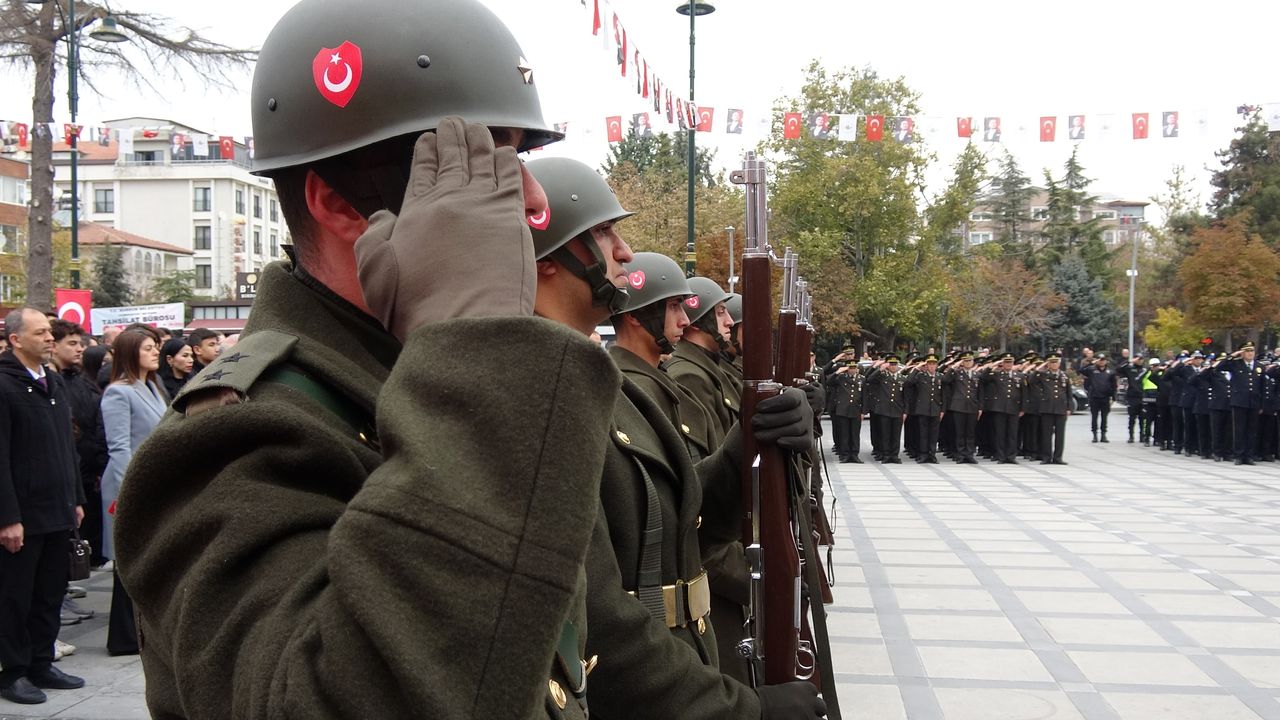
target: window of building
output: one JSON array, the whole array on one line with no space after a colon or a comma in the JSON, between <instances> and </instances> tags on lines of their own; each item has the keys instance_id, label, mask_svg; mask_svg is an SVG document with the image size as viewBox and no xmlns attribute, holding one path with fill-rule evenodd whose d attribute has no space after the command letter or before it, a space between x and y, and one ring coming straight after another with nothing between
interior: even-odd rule
<instances>
[{"instance_id":1,"label":"window of building","mask_svg":"<svg viewBox=\"0 0 1280 720\"><path fill-rule=\"evenodd\" d=\"M1115 219L1117 216L1116 212L1111 210L1100 210L1093 213L1094 218L1109 220L1111 219Z\"/></svg>"},{"instance_id":2,"label":"window of building","mask_svg":"<svg viewBox=\"0 0 1280 720\"><path fill-rule=\"evenodd\" d=\"M143 257L144 253L135 249L132 254L135 274L141 274L143 271Z\"/></svg>"},{"instance_id":3,"label":"window of building","mask_svg":"<svg viewBox=\"0 0 1280 720\"><path fill-rule=\"evenodd\" d=\"M261 255L262 251L261 232L257 230L254 230L253 235L253 253L256 255Z\"/></svg>"},{"instance_id":4,"label":"window of building","mask_svg":"<svg viewBox=\"0 0 1280 720\"><path fill-rule=\"evenodd\" d=\"M17 276L7 275L0 274L0 299L7 303L11 302L14 299L18 289L18 280Z\"/></svg>"},{"instance_id":5,"label":"window of building","mask_svg":"<svg viewBox=\"0 0 1280 720\"><path fill-rule=\"evenodd\" d=\"M19 246L19 229L17 226L5 225L0 225L0 253L16 254L22 250Z\"/></svg>"},{"instance_id":6,"label":"window of building","mask_svg":"<svg viewBox=\"0 0 1280 720\"><path fill-rule=\"evenodd\" d=\"M196 274L195 283L196 288L201 289L212 289L212 270L211 265L196 265L195 270Z\"/></svg>"},{"instance_id":7,"label":"window of building","mask_svg":"<svg viewBox=\"0 0 1280 720\"><path fill-rule=\"evenodd\" d=\"M133 153L132 160L135 164L150 165L160 164L161 159L158 155L158 151L138 151Z\"/></svg>"},{"instance_id":8,"label":"window of building","mask_svg":"<svg viewBox=\"0 0 1280 720\"><path fill-rule=\"evenodd\" d=\"M0 203L23 205L27 204L26 193L27 186L25 181L19 178L9 177L0 177Z\"/></svg>"},{"instance_id":9,"label":"window of building","mask_svg":"<svg viewBox=\"0 0 1280 720\"><path fill-rule=\"evenodd\" d=\"M262 214L261 196L255 193L252 198L253 202L253 217L261 219Z\"/></svg>"},{"instance_id":10,"label":"window of building","mask_svg":"<svg viewBox=\"0 0 1280 720\"><path fill-rule=\"evenodd\" d=\"M242 215L245 213L245 207L244 190L239 188L235 189L235 213Z\"/></svg>"},{"instance_id":11,"label":"window of building","mask_svg":"<svg viewBox=\"0 0 1280 720\"><path fill-rule=\"evenodd\" d=\"M94 213L114 213L114 189L110 188L104 189L94 189Z\"/></svg>"},{"instance_id":12,"label":"window of building","mask_svg":"<svg viewBox=\"0 0 1280 720\"><path fill-rule=\"evenodd\" d=\"M269 202L269 220L272 222L277 222L279 218L278 200L272 198Z\"/></svg>"},{"instance_id":13,"label":"window of building","mask_svg":"<svg viewBox=\"0 0 1280 720\"><path fill-rule=\"evenodd\" d=\"M971 245L977 245L986 243L992 241L994 235L990 232L971 232L969 235L969 241Z\"/></svg>"},{"instance_id":14,"label":"window of building","mask_svg":"<svg viewBox=\"0 0 1280 720\"><path fill-rule=\"evenodd\" d=\"M279 256L279 246L277 233L270 233L269 244L269 249L270 257L275 258Z\"/></svg>"},{"instance_id":15,"label":"window of building","mask_svg":"<svg viewBox=\"0 0 1280 720\"><path fill-rule=\"evenodd\" d=\"M1045 206L1033 206L1031 209L1031 217L1033 221L1043 221L1048 219L1048 208Z\"/></svg>"},{"instance_id":16,"label":"window of building","mask_svg":"<svg viewBox=\"0 0 1280 720\"><path fill-rule=\"evenodd\" d=\"M1103 235L1103 239L1106 244L1113 244L1115 241L1115 233L1112 231L1106 231Z\"/></svg>"},{"instance_id":17,"label":"window of building","mask_svg":"<svg viewBox=\"0 0 1280 720\"><path fill-rule=\"evenodd\" d=\"M148 253L144 253L144 271L146 275L153 275L155 272L155 268L152 255Z\"/></svg>"},{"instance_id":18,"label":"window of building","mask_svg":"<svg viewBox=\"0 0 1280 720\"><path fill-rule=\"evenodd\" d=\"M973 211L969 217L970 221L990 221L994 219L993 213L986 211Z\"/></svg>"},{"instance_id":19,"label":"window of building","mask_svg":"<svg viewBox=\"0 0 1280 720\"><path fill-rule=\"evenodd\" d=\"M193 238L193 249L198 250L211 250L211 226L195 226Z\"/></svg>"},{"instance_id":20,"label":"window of building","mask_svg":"<svg viewBox=\"0 0 1280 720\"><path fill-rule=\"evenodd\" d=\"M211 211L212 199L212 191L210 187L194 187L193 212L207 212Z\"/></svg>"}]
</instances>

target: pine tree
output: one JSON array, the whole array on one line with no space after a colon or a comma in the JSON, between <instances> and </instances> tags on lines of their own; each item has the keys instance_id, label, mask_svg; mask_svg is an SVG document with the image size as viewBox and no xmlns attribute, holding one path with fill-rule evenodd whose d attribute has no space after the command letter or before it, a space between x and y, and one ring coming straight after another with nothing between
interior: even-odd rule
<instances>
[{"instance_id":1,"label":"pine tree","mask_svg":"<svg viewBox=\"0 0 1280 720\"><path fill-rule=\"evenodd\" d=\"M1093 215L1091 211L1098 199L1087 191L1093 180L1085 176L1083 167L1078 160L1075 149L1065 165L1063 178L1055 180L1047 169L1045 173L1047 192L1047 220L1042 233L1044 242L1042 258L1043 267L1055 267L1065 256L1079 252L1091 276L1102 280L1106 286L1113 272L1110 266L1110 253L1102 239L1101 219Z\"/></svg>"},{"instance_id":2,"label":"pine tree","mask_svg":"<svg viewBox=\"0 0 1280 720\"><path fill-rule=\"evenodd\" d=\"M126 279L121 249L107 242L97 253L92 263L93 277L93 302L96 307L118 307L132 304L133 292Z\"/></svg>"},{"instance_id":3,"label":"pine tree","mask_svg":"<svg viewBox=\"0 0 1280 720\"><path fill-rule=\"evenodd\" d=\"M1000 232L996 239L1002 248L1007 251L1024 240L1025 227L1031 222L1029 205L1033 193L1029 177L1023 174L1013 155L1006 150L1000 162L999 174L993 179L990 207L995 219L1000 224Z\"/></svg>"},{"instance_id":4,"label":"pine tree","mask_svg":"<svg viewBox=\"0 0 1280 720\"><path fill-rule=\"evenodd\" d=\"M1259 116L1255 113L1226 150L1216 153L1224 167L1210 178L1215 190L1209 207L1218 219L1227 219L1249 210L1248 230L1259 235L1272 248L1280 247L1280 132L1270 132Z\"/></svg>"},{"instance_id":5,"label":"pine tree","mask_svg":"<svg viewBox=\"0 0 1280 720\"><path fill-rule=\"evenodd\" d=\"M1119 338L1122 319L1120 311L1103 293L1103 283L1098 277L1092 276L1079 253L1073 253L1063 258L1053 272L1052 283L1054 291L1065 298L1065 304L1052 316L1048 336L1055 345L1061 346L1069 353L1080 347L1089 345L1106 347Z\"/></svg>"}]
</instances>

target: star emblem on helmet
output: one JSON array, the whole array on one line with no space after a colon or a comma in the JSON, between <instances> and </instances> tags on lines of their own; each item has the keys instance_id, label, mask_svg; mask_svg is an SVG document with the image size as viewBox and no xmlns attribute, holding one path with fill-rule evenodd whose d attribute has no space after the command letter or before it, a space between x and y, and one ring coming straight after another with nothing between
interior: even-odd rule
<instances>
[{"instance_id":1,"label":"star emblem on helmet","mask_svg":"<svg viewBox=\"0 0 1280 720\"><path fill-rule=\"evenodd\" d=\"M526 59L522 56L518 58L517 69L521 74L525 84L532 84L533 80L533 70Z\"/></svg>"}]
</instances>

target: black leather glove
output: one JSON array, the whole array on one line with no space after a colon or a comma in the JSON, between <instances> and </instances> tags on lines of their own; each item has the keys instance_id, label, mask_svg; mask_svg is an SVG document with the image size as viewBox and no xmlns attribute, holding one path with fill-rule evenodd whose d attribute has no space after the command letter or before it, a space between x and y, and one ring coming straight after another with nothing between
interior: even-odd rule
<instances>
[{"instance_id":1,"label":"black leather glove","mask_svg":"<svg viewBox=\"0 0 1280 720\"><path fill-rule=\"evenodd\" d=\"M812 683L805 681L795 681L790 683L762 686L757 690L760 703L762 720L792 720L822 718L826 716L826 706L824 700L818 696L817 690Z\"/></svg>"},{"instance_id":2,"label":"black leather glove","mask_svg":"<svg viewBox=\"0 0 1280 720\"><path fill-rule=\"evenodd\" d=\"M805 394L808 402L815 416L820 415L824 409L826 396L824 389L819 384L811 382L803 386L802 390Z\"/></svg>"},{"instance_id":3,"label":"black leather glove","mask_svg":"<svg viewBox=\"0 0 1280 720\"><path fill-rule=\"evenodd\" d=\"M781 448L798 452L807 450L812 443L813 412L809 406L804 392L796 388L784 388L779 395L761 400L756 406L756 411L752 419L752 432L757 442L777 444Z\"/></svg>"}]
</instances>

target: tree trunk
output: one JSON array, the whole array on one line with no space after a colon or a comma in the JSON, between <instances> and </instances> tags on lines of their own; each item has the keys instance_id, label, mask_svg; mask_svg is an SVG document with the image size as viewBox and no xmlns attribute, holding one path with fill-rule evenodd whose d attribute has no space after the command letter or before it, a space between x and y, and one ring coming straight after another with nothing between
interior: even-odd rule
<instances>
[{"instance_id":1,"label":"tree trunk","mask_svg":"<svg viewBox=\"0 0 1280 720\"><path fill-rule=\"evenodd\" d=\"M31 143L31 206L29 214L27 267L27 305L41 310L52 309L52 272L53 268L52 229L54 207L53 194L52 134L47 125L53 120L55 45L44 38L53 36L55 3L46 3L41 8L39 22L42 30L33 40L30 50L35 72L35 82L32 100L33 122L30 133Z\"/></svg>"},{"instance_id":2,"label":"tree trunk","mask_svg":"<svg viewBox=\"0 0 1280 720\"><path fill-rule=\"evenodd\" d=\"M1007 352L1007 332L1003 331L998 332L999 344L999 352L1002 354Z\"/></svg>"}]
</instances>

